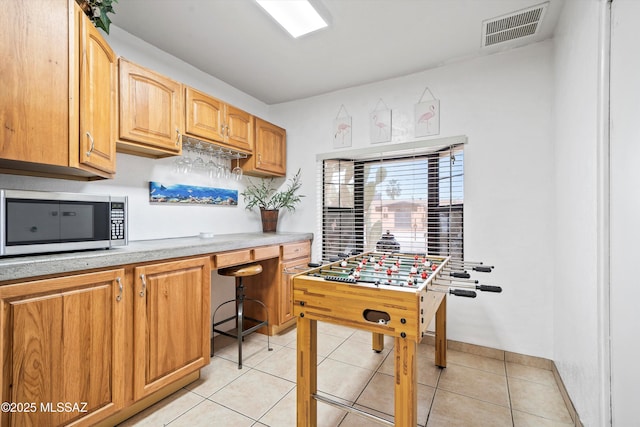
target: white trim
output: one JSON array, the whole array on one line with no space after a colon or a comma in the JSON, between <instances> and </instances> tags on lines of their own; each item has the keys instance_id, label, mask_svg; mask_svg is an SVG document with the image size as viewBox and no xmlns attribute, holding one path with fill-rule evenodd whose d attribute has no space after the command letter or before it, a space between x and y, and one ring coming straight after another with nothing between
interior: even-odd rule
<instances>
[{"instance_id":1,"label":"white trim","mask_svg":"<svg viewBox=\"0 0 640 427\"><path fill-rule=\"evenodd\" d=\"M432 152L434 147L447 147L458 144L465 144L469 143L466 135L416 141L403 143L383 145L358 149L320 153L316 155L316 161L320 161L330 159L353 159L362 160L379 157L388 157L395 154L404 155L418 154Z\"/></svg>"},{"instance_id":2,"label":"white trim","mask_svg":"<svg viewBox=\"0 0 640 427\"><path fill-rule=\"evenodd\" d=\"M611 351L610 311L611 307L610 296L611 289L610 264L610 158L610 88L611 42L611 0L604 0L602 4L600 19L598 67L598 84L597 125L597 180L596 184L597 218L596 229L597 271L597 287L598 309L597 317L598 357L599 368L600 420L599 425L606 426L612 426Z\"/></svg>"}]
</instances>

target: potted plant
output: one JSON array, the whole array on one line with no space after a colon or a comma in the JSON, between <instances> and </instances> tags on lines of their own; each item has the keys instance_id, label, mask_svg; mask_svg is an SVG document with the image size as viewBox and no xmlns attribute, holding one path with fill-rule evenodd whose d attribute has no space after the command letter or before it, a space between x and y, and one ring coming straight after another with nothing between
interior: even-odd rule
<instances>
[{"instance_id":1,"label":"potted plant","mask_svg":"<svg viewBox=\"0 0 640 427\"><path fill-rule=\"evenodd\" d=\"M109 35L109 28L111 21L107 14L108 13L115 13L112 6L113 3L117 3L118 0L76 0L84 12L97 28L101 28Z\"/></svg>"},{"instance_id":2,"label":"potted plant","mask_svg":"<svg viewBox=\"0 0 640 427\"><path fill-rule=\"evenodd\" d=\"M297 193L301 186L301 169L299 169L295 175L290 179L286 189L279 191L274 187L274 178L266 179L262 179L260 183L256 185L249 179L249 185L241 194L244 198L246 210L250 210L256 207L260 208L263 230L263 232L275 232L277 227L278 218L280 209L286 209L289 211L295 211L296 204L299 203L304 195L298 195Z\"/></svg>"}]
</instances>

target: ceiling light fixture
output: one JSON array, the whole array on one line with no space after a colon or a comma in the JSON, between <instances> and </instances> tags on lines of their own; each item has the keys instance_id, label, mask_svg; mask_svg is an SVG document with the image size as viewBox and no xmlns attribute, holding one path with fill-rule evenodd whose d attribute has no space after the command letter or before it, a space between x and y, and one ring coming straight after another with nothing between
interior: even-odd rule
<instances>
[{"instance_id":1,"label":"ceiling light fixture","mask_svg":"<svg viewBox=\"0 0 640 427\"><path fill-rule=\"evenodd\" d=\"M256 0L257 3L268 13L288 32L295 38L328 26L328 24L311 4L308 0Z\"/></svg>"}]
</instances>

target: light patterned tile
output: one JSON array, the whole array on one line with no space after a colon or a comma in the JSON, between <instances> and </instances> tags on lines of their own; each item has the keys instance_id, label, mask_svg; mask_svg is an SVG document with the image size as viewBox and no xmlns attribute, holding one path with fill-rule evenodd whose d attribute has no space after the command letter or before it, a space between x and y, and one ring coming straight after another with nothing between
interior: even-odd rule
<instances>
[{"instance_id":1,"label":"light patterned tile","mask_svg":"<svg viewBox=\"0 0 640 427\"><path fill-rule=\"evenodd\" d=\"M220 357L212 357L209 365L202 368L200 372L200 378L187 386L185 388L204 397L207 397L216 392L247 371L238 369L237 363Z\"/></svg>"},{"instance_id":2,"label":"light patterned tile","mask_svg":"<svg viewBox=\"0 0 640 427\"><path fill-rule=\"evenodd\" d=\"M294 388L268 412L259 421L264 424L273 427L288 426L296 426L296 389ZM346 413L346 412L329 405L317 403L317 423L318 427L334 427L339 426Z\"/></svg>"},{"instance_id":3,"label":"light patterned tile","mask_svg":"<svg viewBox=\"0 0 640 427\"><path fill-rule=\"evenodd\" d=\"M224 406L256 420L260 418L291 390L296 386L291 382L254 369L252 369L219 391L210 396L209 399Z\"/></svg>"},{"instance_id":4,"label":"light patterned tile","mask_svg":"<svg viewBox=\"0 0 640 427\"><path fill-rule=\"evenodd\" d=\"M348 327L327 322L317 322L317 332L340 337L344 338L348 338L353 335L356 329Z\"/></svg>"},{"instance_id":5,"label":"light patterned tile","mask_svg":"<svg viewBox=\"0 0 640 427\"><path fill-rule=\"evenodd\" d=\"M334 351L327 357L329 358L370 370L375 370L381 365L389 351L389 349L385 349L380 352L379 353L371 349L371 343L352 339L349 339L344 342Z\"/></svg>"},{"instance_id":6,"label":"light patterned tile","mask_svg":"<svg viewBox=\"0 0 640 427\"><path fill-rule=\"evenodd\" d=\"M167 426L172 427L201 427L222 426L249 427L254 425L255 421L251 419L211 401L206 400L174 420Z\"/></svg>"},{"instance_id":7,"label":"light patterned tile","mask_svg":"<svg viewBox=\"0 0 640 427\"><path fill-rule=\"evenodd\" d=\"M572 422L567 423L559 421L551 420L527 413L514 410L513 413L514 427L567 427L574 426L574 423Z\"/></svg>"},{"instance_id":8,"label":"light patterned tile","mask_svg":"<svg viewBox=\"0 0 640 427\"><path fill-rule=\"evenodd\" d=\"M296 350L286 347L284 347L273 353L272 357L267 358L255 366L255 369L268 373L274 376L282 378L295 383L297 378L297 374L296 370L297 364L297 354Z\"/></svg>"},{"instance_id":9,"label":"light patterned tile","mask_svg":"<svg viewBox=\"0 0 640 427\"><path fill-rule=\"evenodd\" d=\"M368 331L362 330L356 330L350 338L356 340L361 341L367 343L371 346L372 342L372 333ZM384 349L391 350L394 346L394 336L384 335Z\"/></svg>"},{"instance_id":10,"label":"light patterned tile","mask_svg":"<svg viewBox=\"0 0 640 427\"><path fill-rule=\"evenodd\" d=\"M169 423L205 400L203 397L184 389L181 389L120 424L121 427L130 427L134 426L139 427L153 427L162 426Z\"/></svg>"},{"instance_id":11,"label":"light patterned tile","mask_svg":"<svg viewBox=\"0 0 640 427\"><path fill-rule=\"evenodd\" d=\"M438 384L438 388L502 406L510 407L506 376L470 368L465 367L460 365L450 364L442 373Z\"/></svg>"},{"instance_id":12,"label":"light patterned tile","mask_svg":"<svg viewBox=\"0 0 640 427\"><path fill-rule=\"evenodd\" d=\"M451 363L485 371L500 375L506 375L505 370L505 362L501 360L496 359L480 355L453 350L447 350L447 363Z\"/></svg>"},{"instance_id":13,"label":"light patterned tile","mask_svg":"<svg viewBox=\"0 0 640 427\"><path fill-rule=\"evenodd\" d=\"M394 377L380 373L376 373L356 402L359 405L393 416L394 414ZM418 405L418 420L426 420L428 414L433 400L435 389L426 385L418 384L418 393L417 397Z\"/></svg>"},{"instance_id":14,"label":"light patterned tile","mask_svg":"<svg viewBox=\"0 0 640 427\"><path fill-rule=\"evenodd\" d=\"M550 386L556 386L556 381L552 371L531 366L519 365L521 364L507 362L507 377L516 378Z\"/></svg>"},{"instance_id":15,"label":"light patterned tile","mask_svg":"<svg viewBox=\"0 0 640 427\"><path fill-rule=\"evenodd\" d=\"M292 328L275 335L270 336L271 342L277 345L284 346L292 346L295 348L297 336L297 331L295 327Z\"/></svg>"},{"instance_id":16,"label":"light patterned tile","mask_svg":"<svg viewBox=\"0 0 640 427\"><path fill-rule=\"evenodd\" d=\"M550 386L556 386L556 381L553 372L550 370L508 362L506 362L507 376Z\"/></svg>"},{"instance_id":17,"label":"light patterned tile","mask_svg":"<svg viewBox=\"0 0 640 427\"><path fill-rule=\"evenodd\" d=\"M546 385L510 377L509 380L509 388L511 399L513 409L519 411L539 416L543 418L566 423L573 422L557 385Z\"/></svg>"},{"instance_id":18,"label":"light patterned tile","mask_svg":"<svg viewBox=\"0 0 640 427\"><path fill-rule=\"evenodd\" d=\"M321 333L317 333L317 356L320 357L320 356L325 357L329 355L337 349L341 344L345 342L346 338L334 335L327 334Z\"/></svg>"},{"instance_id":19,"label":"light patterned tile","mask_svg":"<svg viewBox=\"0 0 640 427\"><path fill-rule=\"evenodd\" d=\"M319 364L317 376L318 390L334 396L336 396L351 402L354 402L374 374L373 370L366 369L332 359L326 358Z\"/></svg>"},{"instance_id":20,"label":"light patterned tile","mask_svg":"<svg viewBox=\"0 0 640 427\"><path fill-rule=\"evenodd\" d=\"M426 426L429 427L440 427L444 426L449 427L512 427L512 421L511 412L509 408L439 389L435 393L433 405Z\"/></svg>"},{"instance_id":21,"label":"light patterned tile","mask_svg":"<svg viewBox=\"0 0 640 427\"><path fill-rule=\"evenodd\" d=\"M245 337L245 339L242 345L242 361L243 367L253 367L272 355L274 351L282 348L279 345L271 343L270 348L274 349L270 352L267 347L267 342L263 335L254 333ZM238 359L238 351L237 340L215 352L214 355L237 363Z\"/></svg>"}]
</instances>

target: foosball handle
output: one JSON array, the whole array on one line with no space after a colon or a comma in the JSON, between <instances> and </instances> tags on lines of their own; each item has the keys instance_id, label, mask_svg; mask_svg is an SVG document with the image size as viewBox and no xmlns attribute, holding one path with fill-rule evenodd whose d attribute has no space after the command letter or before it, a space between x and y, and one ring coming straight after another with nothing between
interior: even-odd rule
<instances>
[{"instance_id":1,"label":"foosball handle","mask_svg":"<svg viewBox=\"0 0 640 427\"><path fill-rule=\"evenodd\" d=\"M475 291L458 289L450 289L448 293L458 296L473 298L475 298L477 295Z\"/></svg>"},{"instance_id":2,"label":"foosball handle","mask_svg":"<svg viewBox=\"0 0 640 427\"><path fill-rule=\"evenodd\" d=\"M485 272L489 273L492 272L492 267L484 266L477 266L472 268L474 269L472 270L480 272Z\"/></svg>"},{"instance_id":3,"label":"foosball handle","mask_svg":"<svg viewBox=\"0 0 640 427\"><path fill-rule=\"evenodd\" d=\"M311 262L307 264L308 267L313 268L321 267L323 265L320 263L315 263Z\"/></svg>"},{"instance_id":4,"label":"foosball handle","mask_svg":"<svg viewBox=\"0 0 640 427\"><path fill-rule=\"evenodd\" d=\"M477 289L481 291L492 292L500 293L502 292L502 288L500 286L486 285L477 285L476 288Z\"/></svg>"},{"instance_id":5,"label":"foosball handle","mask_svg":"<svg viewBox=\"0 0 640 427\"><path fill-rule=\"evenodd\" d=\"M471 277L469 273L453 272L449 275L452 277L457 278L461 278L468 279Z\"/></svg>"}]
</instances>

